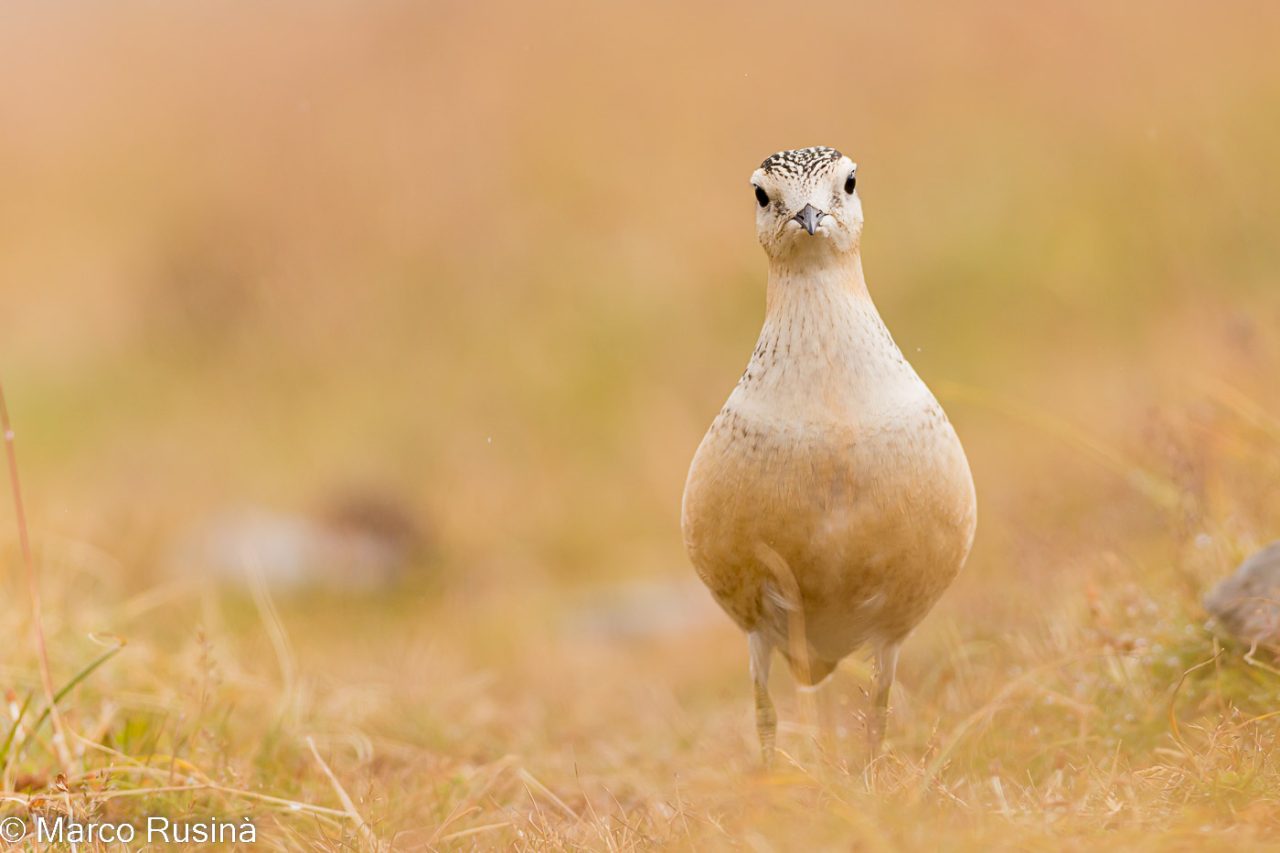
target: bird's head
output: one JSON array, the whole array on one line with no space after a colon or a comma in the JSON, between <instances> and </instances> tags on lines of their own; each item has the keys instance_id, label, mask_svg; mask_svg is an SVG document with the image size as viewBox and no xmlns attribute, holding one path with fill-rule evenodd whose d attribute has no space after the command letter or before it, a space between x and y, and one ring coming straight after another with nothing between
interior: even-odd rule
<instances>
[{"instance_id":1,"label":"bird's head","mask_svg":"<svg viewBox=\"0 0 1280 853\"><path fill-rule=\"evenodd\" d=\"M751 177L757 208L757 229L759 239L771 259L781 261L820 260L857 251L863 223L861 202L856 192L856 163L829 146L780 151L766 159Z\"/></svg>"}]
</instances>

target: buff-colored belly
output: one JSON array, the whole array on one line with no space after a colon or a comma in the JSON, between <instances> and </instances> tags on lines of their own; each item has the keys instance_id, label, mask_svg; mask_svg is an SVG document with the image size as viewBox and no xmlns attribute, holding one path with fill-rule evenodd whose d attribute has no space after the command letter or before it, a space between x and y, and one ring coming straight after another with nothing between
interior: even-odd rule
<instances>
[{"instance_id":1,"label":"buff-colored belly","mask_svg":"<svg viewBox=\"0 0 1280 853\"><path fill-rule=\"evenodd\" d=\"M908 417L852 428L839 425L792 425L758 422L727 409L710 429L695 457L686 489L683 521L686 543L699 574L719 602L746 631L763 630L784 642L788 576L801 601L808 644L819 659L836 662L869 640L900 640L923 618L955 576L968 553L975 525L975 499L970 471L953 429L932 400Z\"/></svg>"}]
</instances>

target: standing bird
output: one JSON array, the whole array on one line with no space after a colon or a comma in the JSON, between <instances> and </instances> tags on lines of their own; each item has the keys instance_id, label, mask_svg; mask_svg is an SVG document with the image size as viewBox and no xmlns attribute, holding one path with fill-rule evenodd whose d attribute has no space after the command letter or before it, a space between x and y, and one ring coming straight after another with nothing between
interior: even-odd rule
<instances>
[{"instance_id":1,"label":"standing bird","mask_svg":"<svg viewBox=\"0 0 1280 853\"><path fill-rule=\"evenodd\" d=\"M856 164L833 148L815 147L774 153L752 175L759 239L770 260L764 325L745 371L698 447L690 468L683 498L682 529L691 561L719 604L747 634L761 749L766 766L772 763L777 717L767 688L772 652L779 649L801 684L820 684L845 656L870 643L876 662L875 693L867 729L871 758L880 751L900 646L953 580L969 553L976 526L976 500L971 473L959 439L940 406L894 342L868 294L860 257L863 210L856 189Z\"/></svg>"}]
</instances>

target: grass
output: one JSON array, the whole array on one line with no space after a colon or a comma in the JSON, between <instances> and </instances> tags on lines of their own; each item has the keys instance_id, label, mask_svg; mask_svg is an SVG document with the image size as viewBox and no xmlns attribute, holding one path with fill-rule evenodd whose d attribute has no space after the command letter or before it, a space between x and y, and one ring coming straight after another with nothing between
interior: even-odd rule
<instances>
[{"instance_id":1,"label":"grass","mask_svg":"<svg viewBox=\"0 0 1280 853\"><path fill-rule=\"evenodd\" d=\"M26 518L0 506L0 814L252 819L267 849L1221 849L1272 848L1280 820L1276 659L1238 647L1205 626L1202 592L1280 530L1280 287L1280 70L1272 5L1206 10L1190 3L1081 4L1016 10L991 1L952 10L848 3L835 10L587 4L439 6L388 2L345 8L294 3L216 12L193 7L15 11L0 31L0 366L17 433ZM864 767L862 720L869 664L849 659L819 697L796 694L780 666L774 679L784 758L773 775L758 770L744 640L695 584L678 536L679 493L692 451L750 350L763 306L763 260L751 237L750 169L773 149L814 143L838 144L860 161L868 283L900 346L941 398L968 450L981 499L978 537L967 569L905 647L885 759ZM175 540L229 508L305 510L355 483L393 494L429 530L432 546L403 585L364 594L222 585L170 568Z\"/></svg>"},{"instance_id":2,"label":"grass","mask_svg":"<svg viewBox=\"0 0 1280 853\"><path fill-rule=\"evenodd\" d=\"M1018 622L977 622L945 604L908 648L886 757L870 768L863 764L861 718L868 665L849 661L818 697L835 726L830 740L821 739L814 712L779 675L782 762L773 774L756 767L741 639L715 619L639 638L574 629L576 613L605 606L533 579L481 590L403 589L395 599L351 603L315 594L276 603L264 588L242 596L199 587L145 591L133 600L74 594L86 579L72 566L44 565L42 580L59 610L50 639L69 760L60 768L57 735L41 729L39 677L23 666L5 666L13 731L3 771L6 811L126 819L146 815L251 817L271 847L621 849L742 846L760 849L842 846L884 850L928 846L943 836L960 849L1016 849L1054 844L1157 849L1266 847L1280 817L1280 771L1271 760L1280 726L1274 707L1280 675L1205 628L1192 584L1169 583L1169 566L1144 560L1111 553L1069 567L1078 595L1028 596L1037 603ZM102 651L75 637L77 625L109 625L137 639ZM1186 513L1135 487L1111 511ZM6 635L30 635L30 613L6 610ZM1190 566L1207 546L1202 537L1173 559ZM1241 417L1239 441L1255 426Z\"/></svg>"}]
</instances>

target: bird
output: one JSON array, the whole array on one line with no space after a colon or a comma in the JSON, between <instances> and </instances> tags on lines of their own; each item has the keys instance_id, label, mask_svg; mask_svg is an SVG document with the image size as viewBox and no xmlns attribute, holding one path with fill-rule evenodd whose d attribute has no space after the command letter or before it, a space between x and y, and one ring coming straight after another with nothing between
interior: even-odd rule
<instances>
[{"instance_id":1,"label":"bird","mask_svg":"<svg viewBox=\"0 0 1280 853\"><path fill-rule=\"evenodd\" d=\"M746 632L761 757L767 768L774 761L777 715L767 687L774 650L779 651L802 686L819 686L845 657L869 645L875 661L874 686L867 721L868 761L880 755L901 645L959 573L970 552L976 531L977 501L971 469L960 440L943 409L896 344L869 295L861 261L863 210L857 187L857 164L831 146L783 150L765 159L752 175L757 235L769 260L764 323L746 368L696 450L688 472L680 513L684 543L696 572L723 610Z\"/></svg>"}]
</instances>

